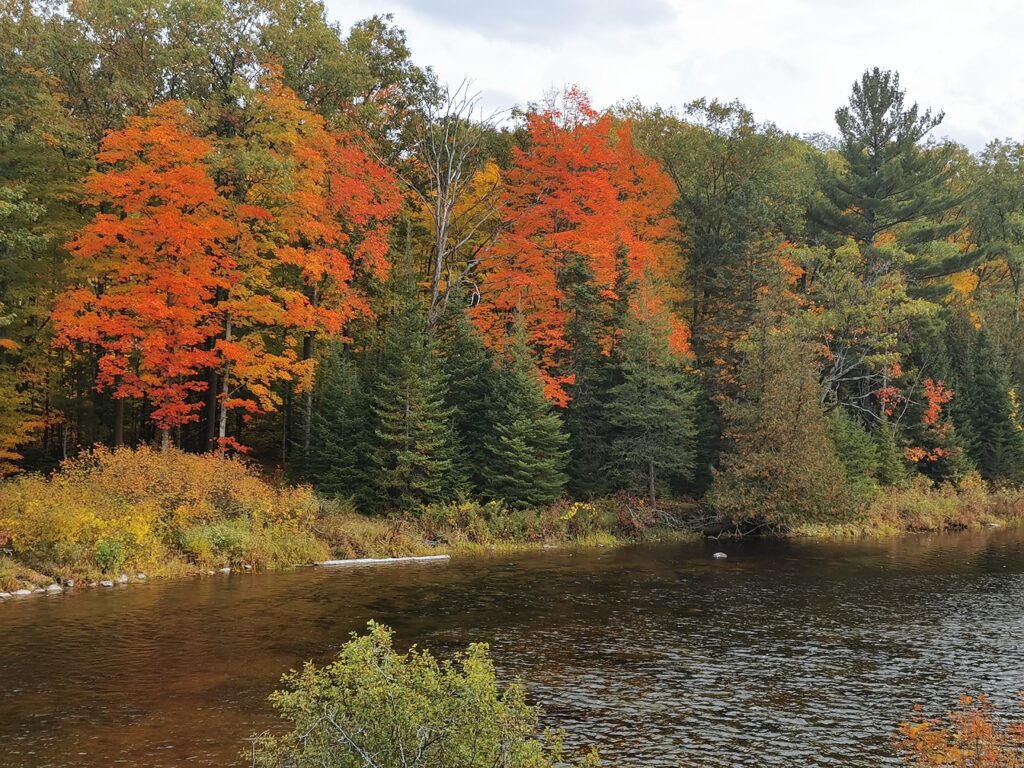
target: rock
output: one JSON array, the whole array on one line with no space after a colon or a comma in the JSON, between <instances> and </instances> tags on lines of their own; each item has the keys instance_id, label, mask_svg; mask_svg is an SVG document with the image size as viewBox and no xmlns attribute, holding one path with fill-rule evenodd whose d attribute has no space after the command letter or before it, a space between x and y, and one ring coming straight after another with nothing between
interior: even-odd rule
<instances>
[{"instance_id":1,"label":"rock","mask_svg":"<svg viewBox=\"0 0 1024 768\"><path fill-rule=\"evenodd\" d=\"M715 559L725 559L729 556L726 553L722 552L716 552L711 556Z\"/></svg>"},{"instance_id":2,"label":"rock","mask_svg":"<svg viewBox=\"0 0 1024 768\"><path fill-rule=\"evenodd\" d=\"M41 587L37 587L32 590L33 595L34 594L43 594L47 591Z\"/></svg>"},{"instance_id":3,"label":"rock","mask_svg":"<svg viewBox=\"0 0 1024 768\"><path fill-rule=\"evenodd\" d=\"M65 587L69 589L73 588L75 585L75 580L73 579L67 579L64 583Z\"/></svg>"},{"instance_id":4,"label":"rock","mask_svg":"<svg viewBox=\"0 0 1024 768\"><path fill-rule=\"evenodd\" d=\"M0 600L4 599L8 599L12 597L12 594L9 592L0 592Z\"/></svg>"},{"instance_id":5,"label":"rock","mask_svg":"<svg viewBox=\"0 0 1024 768\"><path fill-rule=\"evenodd\" d=\"M247 571L251 571L253 567L249 564L243 564L242 566L243 570Z\"/></svg>"},{"instance_id":6,"label":"rock","mask_svg":"<svg viewBox=\"0 0 1024 768\"><path fill-rule=\"evenodd\" d=\"M121 574L118 579L118 583L121 584L127 584L129 581L129 577L125 574Z\"/></svg>"},{"instance_id":7,"label":"rock","mask_svg":"<svg viewBox=\"0 0 1024 768\"><path fill-rule=\"evenodd\" d=\"M214 570L210 570L206 573L208 573L208 575L214 575L216 572Z\"/></svg>"},{"instance_id":8,"label":"rock","mask_svg":"<svg viewBox=\"0 0 1024 768\"><path fill-rule=\"evenodd\" d=\"M232 572L230 566L226 566L219 569L220 574L221 573L228 573Z\"/></svg>"},{"instance_id":9,"label":"rock","mask_svg":"<svg viewBox=\"0 0 1024 768\"><path fill-rule=\"evenodd\" d=\"M101 580L99 583L100 586L109 588L114 586L114 582L111 580Z\"/></svg>"},{"instance_id":10,"label":"rock","mask_svg":"<svg viewBox=\"0 0 1024 768\"><path fill-rule=\"evenodd\" d=\"M135 575L137 580L141 580L143 581L147 579L147 575L143 572L139 572Z\"/></svg>"},{"instance_id":11,"label":"rock","mask_svg":"<svg viewBox=\"0 0 1024 768\"><path fill-rule=\"evenodd\" d=\"M50 594L58 594L63 592L63 588L59 585L54 583L48 586L45 591Z\"/></svg>"},{"instance_id":12,"label":"rock","mask_svg":"<svg viewBox=\"0 0 1024 768\"><path fill-rule=\"evenodd\" d=\"M555 547L554 546L550 544L544 544L543 547L543 549L547 550L552 549Z\"/></svg>"},{"instance_id":13,"label":"rock","mask_svg":"<svg viewBox=\"0 0 1024 768\"><path fill-rule=\"evenodd\" d=\"M30 590L26 589L19 589L10 594L14 596L20 597L27 596L32 594Z\"/></svg>"},{"instance_id":14,"label":"rock","mask_svg":"<svg viewBox=\"0 0 1024 768\"><path fill-rule=\"evenodd\" d=\"M987 522L983 524L983 527L988 528L997 528L1001 527L999 523L995 522Z\"/></svg>"}]
</instances>

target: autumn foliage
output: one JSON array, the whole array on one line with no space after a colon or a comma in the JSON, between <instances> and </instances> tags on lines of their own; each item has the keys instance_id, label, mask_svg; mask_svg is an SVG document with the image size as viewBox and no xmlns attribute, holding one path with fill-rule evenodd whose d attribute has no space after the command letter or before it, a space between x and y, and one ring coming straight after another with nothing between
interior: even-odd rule
<instances>
[{"instance_id":1,"label":"autumn foliage","mask_svg":"<svg viewBox=\"0 0 1024 768\"><path fill-rule=\"evenodd\" d=\"M272 73L254 94L256 118L247 126L248 135L220 141L199 135L183 104L166 101L104 138L96 170L86 184L85 202L97 208L93 218L68 246L82 280L63 294L53 314L59 347L91 346L99 350L97 388L121 399L145 400L151 407L149 417L162 432L197 420L210 381L202 372L214 370L222 381L219 408L254 413L273 411L280 403L277 383L291 381L301 390L311 385L314 362L305 344L317 332L340 339L351 319L372 314L364 293L357 283L359 275L387 276L389 225L400 204L395 176L363 150L359 133L333 130Z\"/></svg>"},{"instance_id":2,"label":"autumn foliage","mask_svg":"<svg viewBox=\"0 0 1024 768\"><path fill-rule=\"evenodd\" d=\"M502 348L508 341L515 315L521 314L545 377L547 397L563 406L569 399L565 388L573 379L558 369L567 347L565 332L567 313L563 273L572 259L582 259L604 299L615 300L619 249L627 251L631 275L638 280L665 276L672 265L676 224L670 210L675 194L671 181L655 162L636 151L628 122L617 126L610 115L597 113L582 90L574 86L565 92L560 101L527 116L528 147L515 150L513 166L505 176L502 200L504 226L483 269L483 297L474 319L492 345ZM676 337L679 347L686 347L686 331L681 326Z\"/></svg>"},{"instance_id":3,"label":"autumn foliage","mask_svg":"<svg viewBox=\"0 0 1024 768\"><path fill-rule=\"evenodd\" d=\"M86 201L99 209L93 219L68 247L87 277L84 285L67 290L54 311L58 345L70 347L77 343L95 345L100 351L96 384L98 389L110 389L116 398L147 398L153 407L151 419L163 431L196 419L199 403L189 397L207 384L195 378L202 369L216 365L218 359L210 343L220 330L221 322L214 298L232 283L233 267L226 244L233 230L207 165L214 146L195 134L182 104L170 101L153 109L149 116L130 120L126 128L108 134L96 159L102 168L88 179Z\"/></svg>"},{"instance_id":4,"label":"autumn foliage","mask_svg":"<svg viewBox=\"0 0 1024 768\"><path fill-rule=\"evenodd\" d=\"M918 709L913 719L901 724L895 746L905 763L920 768L943 766L954 768L1019 768L1024 765L1024 720L1012 721L1001 720L987 697L982 694L977 696L961 696L956 708L944 718L928 718Z\"/></svg>"}]
</instances>

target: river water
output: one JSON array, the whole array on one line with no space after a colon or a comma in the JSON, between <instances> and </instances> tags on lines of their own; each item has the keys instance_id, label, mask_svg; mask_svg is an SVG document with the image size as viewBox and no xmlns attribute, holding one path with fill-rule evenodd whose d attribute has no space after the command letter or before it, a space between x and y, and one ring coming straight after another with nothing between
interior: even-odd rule
<instances>
[{"instance_id":1,"label":"river water","mask_svg":"<svg viewBox=\"0 0 1024 768\"><path fill-rule=\"evenodd\" d=\"M941 712L962 692L983 690L1007 707L1024 681L1024 533L996 531L856 544L744 542L724 545L728 560L712 560L712 544L670 545L455 559L448 563L299 570L273 574L226 575L0 603L0 766L238 766L246 736L276 723L266 700L282 673L307 659L326 660L371 618L393 626L400 645L415 643L446 655L472 641L488 641L502 678L520 676L549 721L569 730L569 745L596 744L611 766L872 766L895 764L888 742L895 726L916 702Z\"/></svg>"}]
</instances>

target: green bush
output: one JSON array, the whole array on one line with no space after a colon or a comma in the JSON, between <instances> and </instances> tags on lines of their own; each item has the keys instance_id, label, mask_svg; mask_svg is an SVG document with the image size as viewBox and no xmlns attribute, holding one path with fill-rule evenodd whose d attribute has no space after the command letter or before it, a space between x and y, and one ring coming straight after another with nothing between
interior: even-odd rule
<instances>
[{"instance_id":1,"label":"green bush","mask_svg":"<svg viewBox=\"0 0 1024 768\"><path fill-rule=\"evenodd\" d=\"M103 573L109 573L121 572L127 560L126 548L123 541L119 539L101 539L96 546L94 558L97 565Z\"/></svg>"},{"instance_id":2,"label":"green bush","mask_svg":"<svg viewBox=\"0 0 1024 768\"><path fill-rule=\"evenodd\" d=\"M299 672L293 672L284 677L285 688L271 695L272 702L291 729L283 737L258 736L250 756L254 768L402 768L411 765L470 768L549 768L565 764L560 734L540 730L538 711L526 703L524 688L516 682L500 690L486 644L473 644L453 662L436 660L429 652L414 649L403 655L394 650L391 630L372 622L366 635L352 637L332 664L322 668L309 663ZM579 765L597 766L597 756L592 752Z\"/></svg>"}]
</instances>

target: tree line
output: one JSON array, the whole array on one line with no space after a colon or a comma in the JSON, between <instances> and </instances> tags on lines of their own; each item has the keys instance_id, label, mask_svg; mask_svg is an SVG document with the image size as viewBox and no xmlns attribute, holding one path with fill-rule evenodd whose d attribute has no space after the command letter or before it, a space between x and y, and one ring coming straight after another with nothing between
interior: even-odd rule
<instances>
[{"instance_id":1,"label":"tree line","mask_svg":"<svg viewBox=\"0 0 1024 768\"><path fill-rule=\"evenodd\" d=\"M521 509L621 492L658 504L663 497L703 498L721 513L778 526L856 508L880 492L915 480L954 484L977 475L995 486L1020 484L1024 453L1018 394L1024 371L1019 335L1024 245L1024 149L1012 140L994 141L978 154L936 136L943 117L908 100L895 71L866 70L836 113L835 136L795 136L758 120L742 105L701 99L675 109L626 102L601 110L576 86L505 114L484 114L470 85L447 86L413 60L402 31L383 15L342 31L314 0L166 0L153 3L6 3L0 11L0 455L5 471L48 468L92 443L175 445L194 452L242 452L328 494L352 497L365 511L402 511L460 497L499 499Z\"/></svg>"}]
</instances>

